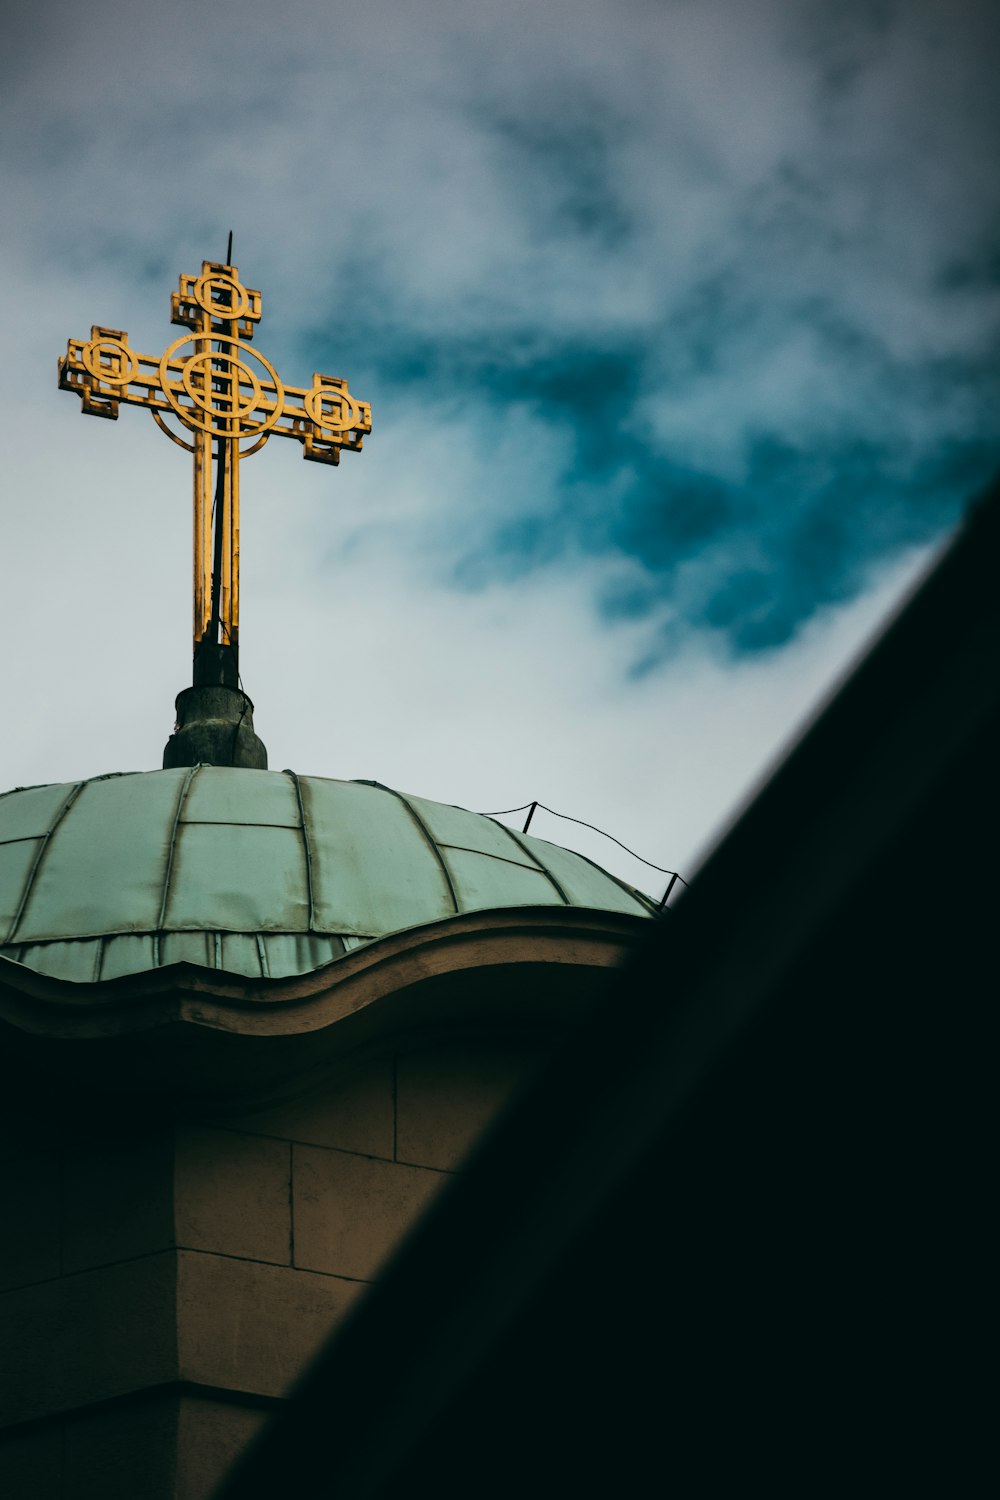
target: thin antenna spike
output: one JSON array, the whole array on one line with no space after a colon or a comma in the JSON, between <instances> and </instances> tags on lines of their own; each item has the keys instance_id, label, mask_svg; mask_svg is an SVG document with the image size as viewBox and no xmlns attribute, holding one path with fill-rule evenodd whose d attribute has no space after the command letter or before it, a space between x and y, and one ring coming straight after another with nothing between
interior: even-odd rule
<instances>
[{"instance_id":1,"label":"thin antenna spike","mask_svg":"<svg viewBox=\"0 0 1000 1500\"><path fill-rule=\"evenodd\" d=\"M232 266L233 248L233 231L230 229L228 236L228 241L226 261L227 266Z\"/></svg>"}]
</instances>

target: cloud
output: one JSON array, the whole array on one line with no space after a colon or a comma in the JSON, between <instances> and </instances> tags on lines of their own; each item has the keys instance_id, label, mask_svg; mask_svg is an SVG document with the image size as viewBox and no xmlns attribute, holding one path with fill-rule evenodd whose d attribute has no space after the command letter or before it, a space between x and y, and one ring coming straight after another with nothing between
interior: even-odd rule
<instances>
[{"instance_id":1,"label":"cloud","mask_svg":"<svg viewBox=\"0 0 1000 1500\"><path fill-rule=\"evenodd\" d=\"M344 376L375 408L372 441L334 474L299 461L294 445L275 443L245 471L245 666L265 740L328 690L331 738L370 745L368 725L431 717L426 753L396 748L388 769L358 755L356 771L424 790L434 759L509 714L496 734L528 797L539 793L528 763L545 764L546 800L586 814L594 784L568 766L589 737L608 785L615 732L675 747L677 777L695 778L690 827L665 839L687 849L738 780L739 755L705 750L712 733L738 739L731 721L696 702L753 704L738 684L787 683L766 734L742 736L746 767L828 675L850 632L896 569L940 537L1000 459L997 18L989 5L762 0L512 0L504 7L374 0L362 9L312 0L151 8L105 0L86 8L58 1L9 17L0 102L10 357L2 370L8 503L3 630L18 641L18 693L36 702L5 755L11 777L73 774L85 732L95 770L117 744L131 764L156 760L168 693L187 677L187 467L136 412L112 424L83 422L54 386L53 358L93 322L128 329L136 347L155 353L172 339L167 300L178 274L222 253L231 227L243 276L265 293L258 344L292 384L318 370ZM561 667L558 691L535 658L551 651ZM631 791L665 801L650 769ZM608 802L618 832L633 815Z\"/></svg>"}]
</instances>

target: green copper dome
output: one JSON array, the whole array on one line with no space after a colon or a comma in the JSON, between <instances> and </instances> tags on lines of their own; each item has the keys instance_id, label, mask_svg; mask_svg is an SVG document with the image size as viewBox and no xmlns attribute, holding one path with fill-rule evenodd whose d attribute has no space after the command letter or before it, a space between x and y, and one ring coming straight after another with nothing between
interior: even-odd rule
<instances>
[{"instance_id":1,"label":"green copper dome","mask_svg":"<svg viewBox=\"0 0 1000 1500\"><path fill-rule=\"evenodd\" d=\"M397 792L374 782L349 782L266 771L202 765L21 789L0 796L0 954L45 975L77 981L105 980L184 961L243 975L271 978L310 972L373 939L468 912L523 906L567 906L642 916L654 911L653 903L576 853L508 829L485 816Z\"/></svg>"}]
</instances>

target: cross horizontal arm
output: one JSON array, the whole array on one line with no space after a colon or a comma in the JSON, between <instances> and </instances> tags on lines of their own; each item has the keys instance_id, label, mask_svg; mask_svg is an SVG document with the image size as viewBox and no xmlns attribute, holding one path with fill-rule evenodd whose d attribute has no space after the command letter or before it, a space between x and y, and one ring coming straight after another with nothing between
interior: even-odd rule
<instances>
[{"instance_id":1,"label":"cross horizontal arm","mask_svg":"<svg viewBox=\"0 0 1000 1500\"><path fill-rule=\"evenodd\" d=\"M237 440L253 440L254 450L272 435L291 437L303 443L305 459L337 464L341 447L360 452L364 437L371 432L371 407L350 394L346 380L316 373L311 388L284 386L265 357L234 338L192 335L178 340L159 358L137 352L128 345L127 333L94 325L89 341L69 340L66 355L59 360L59 386L80 395L84 413L117 420L120 402L149 408L161 427L165 416L174 415L190 432ZM182 347L195 346L184 354Z\"/></svg>"}]
</instances>

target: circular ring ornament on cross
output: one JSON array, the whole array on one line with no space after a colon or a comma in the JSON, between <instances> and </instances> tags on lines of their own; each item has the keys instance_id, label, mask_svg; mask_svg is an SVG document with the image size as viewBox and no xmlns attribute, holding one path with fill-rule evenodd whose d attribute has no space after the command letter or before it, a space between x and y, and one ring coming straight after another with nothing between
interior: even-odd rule
<instances>
[{"instance_id":1,"label":"circular ring ornament on cross","mask_svg":"<svg viewBox=\"0 0 1000 1500\"><path fill-rule=\"evenodd\" d=\"M303 407L310 418L324 434L343 434L360 425L361 413L359 404L346 389L328 385L320 385L308 390L303 397ZM336 407L337 411L324 411L326 404Z\"/></svg>"},{"instance_id":2,"label":"circular ring ornament on cross","mask_svg":"<svg viewBox=\"0 0 1000 1500\"><path fill-rule=\"evenodd\" d=\"M204 273L196 281L193 288L193 299L203 310L209 312L213 317L230 321L237 321L248 311L250 304L246 289L235 279L219 272ZM213 296L213 292L223 292L223 297Z\"/></svg>"},{"instance_id":3,"label":"circular ring ornament on cross","mask_svg":"<svg viewBox=\"0 0 1000 1500\"><path fill-rule=\"evenodd\" d=\"M128 385L138 372L138 362L133 352L123 341L105 336L90 340L81 351L82 363L89 374L98 381L107 384ZM101 363L108 360L112 363Z\"/></svg>"},{"instance_id":4,"label":"circular ring ornament on cross","mask_svg":"<svg viewBox=\"0 0 1000 1500\"><path fill-rule=\"evenodd\" d=\"M236 338L213 335L207 348L205 335L186 335L177 340L164 352L159 365L160 385L172 409L189 430L202 431L215 437L237 439L260 436L275 426L283 409L284 389L274 368L264 356ZM188 344L201 345L188 356L178 353ZM171 363L181 363L180 379L176 379L170 369ZM229 394L216 388L216 383L229 381ZM264 380L254 368L254 363L264 368Z\"/></svg>"}]
</instances>

